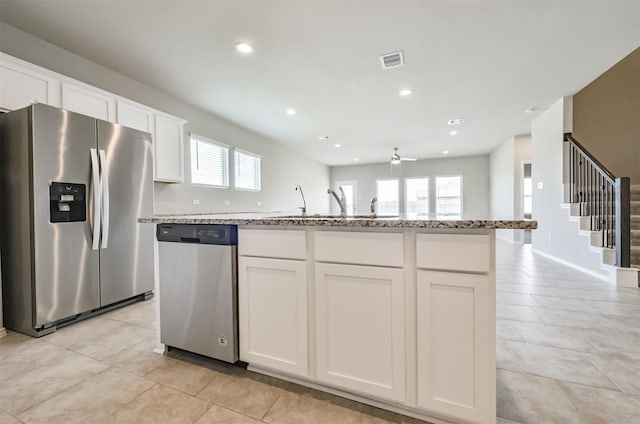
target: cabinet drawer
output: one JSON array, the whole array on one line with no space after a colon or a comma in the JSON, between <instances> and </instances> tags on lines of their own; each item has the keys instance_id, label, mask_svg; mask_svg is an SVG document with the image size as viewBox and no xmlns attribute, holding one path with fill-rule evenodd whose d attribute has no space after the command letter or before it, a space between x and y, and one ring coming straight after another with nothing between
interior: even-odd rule
<instances>
[{"instance_id":1,"label":"cabinet drawer","mask_svg":"<svg viewBox=\"0 0 640 424\"><path fill-rule=\"evenodd\" d=\"M458 271L479 272L489 272L491 268L491 259L490 250L491 246L489 234L418 234L416 238L417 268L423 268Z\"/></svg>"},{"instance_id":2,"label":"cabinet drawer","mask_svg":"<svg viewBox=\"0 0 640 424\"><path fill-rule=\"evenodd\" d=\"M318 231L315 236L315 257L316 261L356 264L395 267L402 267L404 263L404 249L403 234L395 233L344 232L338 231Z\"/></svg>"},{"instance_id":3,"label":"cabinet drawer","mask_svg":"<svg viewBox=\"0 0 640 424\"><path fill-rule=\"evenodd\" d=\"M291 259L306 259L306 234L304 230L266 230L240 229L238 232L238 249L239 255Z\"/></svg>"}]
</instances>

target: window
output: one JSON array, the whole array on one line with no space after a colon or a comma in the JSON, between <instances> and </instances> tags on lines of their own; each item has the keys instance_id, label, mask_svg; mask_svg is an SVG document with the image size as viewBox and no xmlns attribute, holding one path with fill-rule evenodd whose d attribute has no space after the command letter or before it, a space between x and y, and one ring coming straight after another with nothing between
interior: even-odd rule
<instances>
[{"instance_id":1,"label":"window","mask_svg":"<svg viewBox=\"0 0 640 424\"><path fill-rule=\"evenodd\" d=\"M446 177L436 177L436 213L437 219L461 219L462 215L462 176L448 176Z\"/></svg>"},{"instance_id":2,"label":"window","mask_svg":"<svg viewBox=\"0 0 640 424\"><path fill-rule=\"evenodd\" d=\"M399 179L391 179L389 180L377 180L376 183L377 187L378 209L378 215L399 215Z\"/></svg>"},{"instance_id":3,"label":"window","mask_svg":"<svg viewBox=\"0 0 640 424\"><path fill-rule=\"evenodd\" d=\"M218 187L228 187L228 147L217 143L213 141L191 133L190 137L191 149L191 174L192 184L204 185Z\"/></svg>"},{"instance_id":4,"label":"window","mask_svg":"<svg viewBox=\"0 0 640 424\"><path fill-rule=\"evenodd\" d=\"M405 212L408 217L417 217L415 216L425 217L429 216L429 177L420 177L418 178L405 178Z\"/></svg>"},{"instance_id":5,"label":"window","mask_svg":"<svg viewBox=\"0 0 640 424\"><path fill-rule=\"evenodd\" d=\"M524 218L531 219L532 215L532 185L531 168L531 164L525 164L524 167L523 192L523 210Z\"/></svg>"},{"instance_id":6,"label":"window","mask_svg":"<svg viewBox=\"0 0 640 424\"><path fill-rule=\"evenodd\" d=\"M235 188L244 190L261 191L261 160L260 156L250 153L235 149L234 154L235 178Z\"/></svg>"},{"instance_id":7,"label":"window","mask_svg":"<svg viewBox=\"0 0 640 424\"><path fill-rule=\"evenodd\" d=\"M346 207L348 216L349 215L355 214L355 209L356 207L355 202L357 190L357 181L335 181L335 190L339 196L339 187L342 187L346 197L347 201ZM332 200L332 206L337 208L337 204Z\"/></svg>"}]
</instances>

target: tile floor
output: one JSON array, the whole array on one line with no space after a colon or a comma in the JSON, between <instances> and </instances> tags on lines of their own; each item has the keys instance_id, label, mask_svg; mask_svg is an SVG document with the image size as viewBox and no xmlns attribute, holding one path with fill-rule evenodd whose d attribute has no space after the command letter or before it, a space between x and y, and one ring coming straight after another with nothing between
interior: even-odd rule
<instances>
[{"instance_id":1,"label":"tile floor","mask_svg":"<svg viewBox=\"0 0 640 424\"><path fill-rule=\"evenodd\" d=\"M108 313L63 329L38 340L11 332L0 340L0 423L195 423L200 424L249 423L420 423L415 420L263 376L184 352L173 351L168 357L154 353L156 328L155 299ZM497 259L497 412L499 424L528 423L640 423L640 290L616 287L533 254L529 248L499 243Z\"/></svg>"}]
</instances>

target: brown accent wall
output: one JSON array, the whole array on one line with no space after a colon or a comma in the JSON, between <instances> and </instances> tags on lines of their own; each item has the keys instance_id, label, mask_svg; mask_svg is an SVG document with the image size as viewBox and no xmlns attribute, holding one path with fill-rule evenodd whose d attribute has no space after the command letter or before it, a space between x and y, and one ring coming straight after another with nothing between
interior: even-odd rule
<instances>
[{"instance_id":1,"label":"brown accent wall","mask_svg":"<svg viewBox=\"0 0 640 424\"><path fill-rule=\"evenodd\" d=\"M632 184L640 184L640 48L638 48L573 96L573 133L580 143L617 177L630 177Z\"/></svg>"}]
</instances>

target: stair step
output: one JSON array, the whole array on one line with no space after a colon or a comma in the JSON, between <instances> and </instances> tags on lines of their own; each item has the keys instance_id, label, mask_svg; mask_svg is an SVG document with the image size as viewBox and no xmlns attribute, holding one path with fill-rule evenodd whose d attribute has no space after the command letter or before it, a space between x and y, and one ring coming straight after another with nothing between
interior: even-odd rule
<instances>
[{"instance_id":1,"label":"stair step","mask_svg":"<svg viewBox=\"0 0 640 424\"><path fill-rule=\"evenodd\" d=\"M630 202L631 206L631 215L640 215L640 201L632 201Z\"/></svg>"},{"instance_id":2,"label":"stair step","mask_svg":"<svg viewBox=\"0 0 640 424\"><path fill-rule=\"evenodd\" d=\"M630 262L636 264L640 264L640 248L636 247L632 247L631 252L631 258Z\"/></svg>"}]
</instances>

